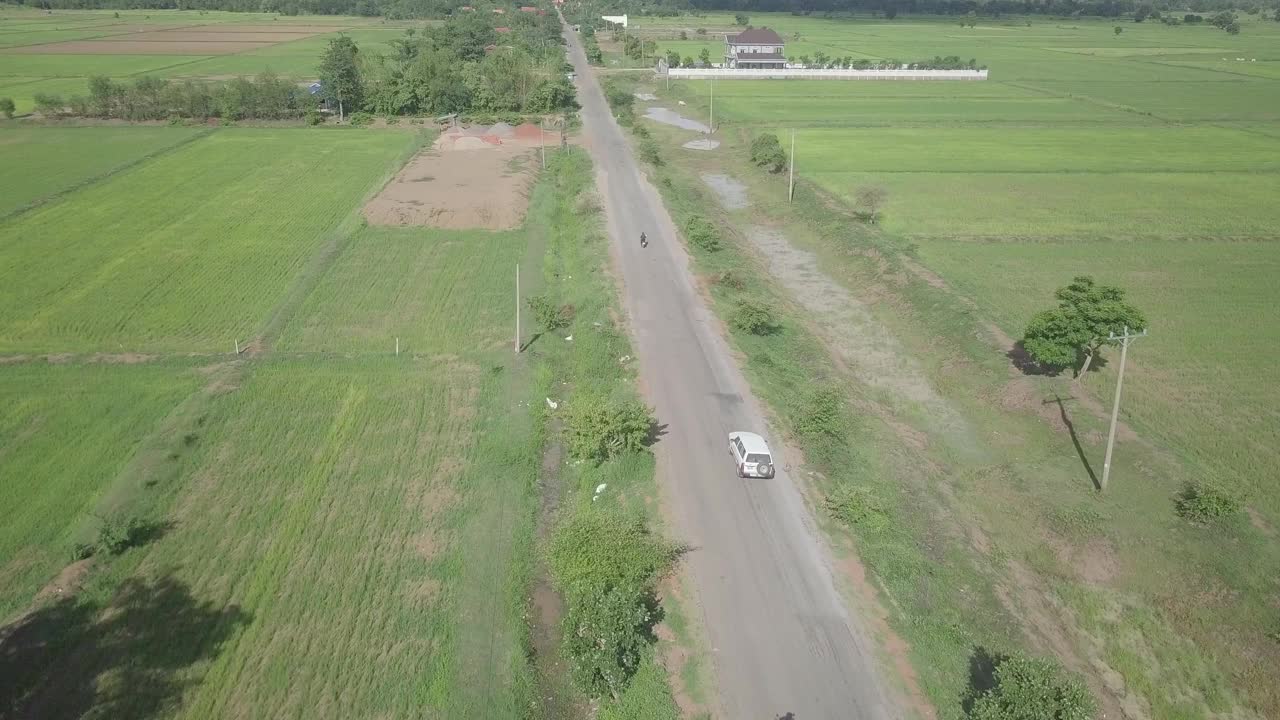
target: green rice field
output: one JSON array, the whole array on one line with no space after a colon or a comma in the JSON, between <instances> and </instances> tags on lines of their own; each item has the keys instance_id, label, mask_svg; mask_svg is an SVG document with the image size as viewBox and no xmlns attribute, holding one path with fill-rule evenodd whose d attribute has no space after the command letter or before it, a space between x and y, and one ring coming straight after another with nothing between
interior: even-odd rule
<instances>
[{"instance_id":1,"label":"green rice field","mask_svg":"<svg viewBox=\"0 0 1280 720\"><path fill-rule=\"evenodd\" d=\"M0 349L0 485L6 490L6 520L0 528L0 708L55 717L453 717L528 718L538 695L528 647L528 608L543 436L540 409L551 371L511 354L511 274L492 270L522 263L528 294L538 292L551 219L557 217L556 241L578 249L589 227L575 220L568 173L589 176L586 163L558 163L555 177L532 187L527 227L501 233L364 227L360 206L429 137L402 130L111 127L57 128L0 128L0 167L53 170L33 188L20 171L1 176L5 188L25 189L0 224L5 342ZM133 544L114 556L102 549L77 562L76 545L94 543L105 520L129 516L145 521ZM240 356L231 346L237 331L256 343ZM569 346L558 355L571 367L576 350Z\"/></svg>"},{"instance_id":2,"label":"green rice field","mask_svg":"<svg viewBox=\"0 0 1280 720\"><path fill-rule=\"evenodd\" d=\"M0 271L0 352L176 351L221 351L255 335L298 271L363 198L377 188L411 147L409 134L246 129L211 134L67 197L63 202L43 206L0 225L0 250L9 260ZM77 138L85 150L92 146L97 131L80 130ZM16 163L36 163L39 155L13 150Z\"/></svg>"},{"instance_id":3,"label":"green rice field","mask_svg":"<svg viewBox=\"0 0 1280 720\"><path fill-rule=\"evenodd\" d=\"M306 80L315 79L318 59L330 40L342 32L354 40L366 51L390 51L390 41L402 35L405 27L423 24L336 16L291 16L266 14L170 10L140 11L54 11L52 15L18 6L0 6L0 97L12 97L20 116L32 111L36 93L67 97L86 94L89 75L105 75L118 80L149 74L168 78L223 79L238 76L253 76L268 70L282 76ZM261 29L265 26L302 26L319 29L318 34L299 38L269 38L275 44L215 56L200 42L190 42L190 53L161 55L140 54L136 43L112 49L110 43L127 42L133 33L179 28L188 33L203 33L205 28L232 31L239 25ZM99 43L94 52L58 53L52 44L73 40Z\"/></svg>"},{"instance_id":4,"label":"green rice field","mask_svg":"<svg viewBox=\"0 0 1280 720\"><path fill-rule=\"evenodd\" d=\"M1026 582L1034 599L977 601L977 619L1010 612L1032 651L1062 657L1118 715L1119 702L1142 702L1153 718L1272 717L1280 710L1273 673L1280 651L1267 634L1276 626L1270 568L1280 556L1276 480L1280 327L1269 320L1280 301L1280 215L1274 200L1280 191L1280 23L1243 14L1239 36L1205 27L1038 17L981 19L975 29L940 20L821 19L749 13L752 25L775 27L788 43L787 55L824 53L910 61L954 54L989 67L990 79L981 82L715 81L714 108L722 155L671 148L673 174L731 173L751 187L752 208L727 214L745 236L762 224L779 228L854 292L924 368L920 374L962 412L978 436L964 452L938 450L947 438L886 427L890 438L864 452L894 459L927 435L921 460L887 472L926 474L928 486L955 487L934 497L941 509L905 513L926 530L886 555L877 532L855 528L857 546L906 609L899 625L926 669L963 666L974 644L987 642L976 619L959 621L962 637L923 628L920 618L975 611L964 602L938 602L940 574L903 581L912 562L937 563L937 529L961 516L983 530L971 560L1001 593ZM1149 333L1129 353L1112 486L1097 494L1119 352L1110 349L1084 380L1023 375L1004 354L1034 313L1053 305L1053 291L1082 273L1123 288L1150 321ZM1189 480L1218 481L1243 497L1246 509L1222 526L1196 526L1178 517L1176 499ZM729 15L640 21L638 31L696 58L695 28L707 27L713 57L724 47L717 33L737 32ZM786 150L795 131L796 203L785 203L785 179L769 178L747 162L746 146L758 133L776 132ZM711 108L710 82L644 82L662 103L705 122ZM887 191L877 226L865 228L847 213L867 186ZM963 691L945 677L929 689L941 712ZM893 482L912 507L925 505L901 479Z\"/></svg>"}]
</instances>

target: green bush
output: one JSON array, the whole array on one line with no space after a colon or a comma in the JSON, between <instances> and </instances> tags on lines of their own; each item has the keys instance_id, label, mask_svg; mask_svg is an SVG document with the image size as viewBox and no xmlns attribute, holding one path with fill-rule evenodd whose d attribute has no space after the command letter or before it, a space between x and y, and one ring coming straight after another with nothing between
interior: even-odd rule
<instances>
[{"instance_id":1,"label":"green bush","mask_svg":"<svg viewBox=\"0 0 1280 720\"><path fill-rule=\"evenodd\" d=\"M642 160L656 166L662 165L663 161L657 143L651 138L643 138L639 144L639 154Z\"/></svg>"},{"instance_id":2,"label":"green bush","mask_svg":"<svg viewBox=\"0 0 1280 720\"><path fill-rule=\"evenodd\" d=\"M5 118L12 118L14 115L16 107L12 98L8 97L0 97L0 114L3 114Z\"/></svg>"},{"instance_id":3,"label":"green bush","mask_svg":"<svg viewBox=\"0 0 1280 720\"><path fill-rule=\"evenodd\" d=\"M755 165L765 168L769 173L778 173L786 168L788 160L787 154L783 149L776 134L770 133L764 133L759 135L752 141L750 150L751 160Z\"/></svg>"},{"instance_id":4,"label":"green bush","mask_svg":"<svg viewBox=\"0 0 1280 720\"><path fill-rule=\"evenodd\" d=\"M767 335L776 332L778 327L773 315L767 307L760 303L748 300L740 300L730 315L730 323L733 328L756 335Z\"/></svg>"},{"instance_id":5,"label":"green bush","mask_svg":"<svg viewBox=\"0 0 1280 720\"><path fill-rule=\"evenodd\" d=\"M352 113L348 117L350 124L355 127L363 127L369 125L374 120L374 116L370 113L361 111L361 112Z\"/></svg>"},{"instance_id":6,"label":"green bush","mask_svg":"<svg viewBox=\"0 0 1280 720\"><path fill-rule=\"evenodd\" d=\"M714 252L720 249L721 245L717 231L710 221L699 215L694 215L686 222L685 229L686 238L692 246L707 252Z\"/></svg>"},{"instance_id":7,"label":"green bush","mask_svg":"<svg viewBox=\"0 0 1280 720\"><path fill-rule=\"evenodd\" d=\"M740 291L745 289L746 285L745 281L737 274L731 270L723 270L715 276L715 283L719 285L723 285L734 290Z\"/></svg>"},{"instance_id":8,"label":"green bush","mask_svg":"<svg viewBox=\"0 0 1280 720\"><path fill-rule=\"evenodd\" d=\"M310 108L305 114L306 123L311 126L315 126L321 124L323 121L322 113L316 108Z\"/></svg>"},{"instance_id":9,"label":"green bush","mask_svg":"<svg viewBox=\"0 0 1280 720\"><path fill-rule=\"evenodd\" d=\"M973 699L967 716L972 720L1093 720L1096 705L1081 683L1074 679L1063 676L1061 667L1053 661L1022 656L997 659L992 686Z\"/></svg>"},{"instance_id":10,"label":"green bush","mask_svg":"<svg viewBox=\"0 0 1280 720\"><path fill-rule=\"evenodd\" d=\"M652 653L647 653L625 691L615 703L608 703L601 707L597 720L672 720L682 717L680 710L673 697L667 679L667 672L654 658Z\"/></svg>"},{"instance_id":11,"label":"green bush","mask_svg":"<svg viewBox=\"0 0 1280 720\"><path fill-rule=\"evenodd\" d=\"M641 518L628 516L621 510L589 504L573 514L557 528L550 543L548 565L567 603L563 625L565 648L571 659L573 677L583 691L594 697L607 695L617 699L641 664L647 648L655 641L651 628L660 619L655 590L657 582L674 566L680 548L650 533Z\"/></svg>"},{"instance_id":12,"label":"green bush","mask_svg":"<svg viewBox=\"0 0 1280 720\"><path fill-rule=\"evenodd\" d=\"M1208 523L1217 522L1237 514L1243 509L1243 498L1220 484L1209 481L1198 481L1187 484L1177 501L1177 510L1182 517L1193 522Z\"/></svg>"},{"instance_id":13,"label":"green bush","mask_svg":"<svg viewBox=\"0 0 1280 720\"><path fill-rule=\"evenodd\" d=\"M644 652L654 640L652 628L655 623L656 598L651 588L631 585L591 586L575 592L574 601L569 604L564 619L565 648L571 659L573 677L581 689L593 697L609 696L615 699L619 698L638 668Z\"/></svg>"},{"instance_id":14,"label":"green bush","mask_svg":"<svg viewBox=\"0 0 1280 720\"><path fill-rule=\"evenodd\" d=\"M589 394L571 400L567 409L565 428L569 452L573 457L587 460L602 461L623 453L642 450L648 441L655 419L650 409L637 399L611 400L599 395Z\"/></svg>"},{"instance_id":15,"label":"green bush","mask_svg":"<svg viewBox=\"0 0 1280 720\"><path fill-rule=\"evenodd\" d=\"M44 117L56 117L63 114L65 106L62 96L42 93L36 93L33 98L34 106L35 111Z\"/></svg>"},{"instance_id":16,"label":"green bush","mask_svg":"<svg viewBox=\"0 0 1280 720\"><path fill-rule=\"evenodd\" d=\"M534 314L536 322L546 331L554 331L568 326L572 320L573 314L572 306L558 306L543 295L528 298L527 304Z\"/></svg>"},{"instance_id":17,"label":"green bush","mask_svg":"<svg viewBox=\"0 0 1280 720\"><path fill-rule=\"evenodd\" d=\"M840 483L824 498L824 506L832 517L850 526L859 526L870 529L877 529L884 526L888 519L887 511L868 488L847 483Z\"/></svg>"}]
</instances>

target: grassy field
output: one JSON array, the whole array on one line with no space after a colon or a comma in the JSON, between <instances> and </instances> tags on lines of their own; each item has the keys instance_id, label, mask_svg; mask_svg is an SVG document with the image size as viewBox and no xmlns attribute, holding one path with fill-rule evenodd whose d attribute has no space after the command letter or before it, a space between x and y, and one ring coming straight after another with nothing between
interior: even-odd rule
<instances>
[{"instance_id":1,"label":"grassy field","mask_svg":"<svg viewBox=\"0 0 1280 720\"><path fill-rule=\"evenodd\" d=\"M215 133L67 197L63 202L44 206L0 224L0 249L9 260L0 272L0 352L121 352L224 351L237 340L257 335L305 261L335 233L351 207L380 185L396 160L412 148L409 134L247 129ZM35 168L39 158L11 144L3 147L16 165ZM98 130L82 129L76 137L82 148L91 147Z\"/></svg>"},{"instance_id":2,"label":"grassy field","mask_svg":"<svg viewBox=\"0 0 1280 720\"><path fill-rule=\"evenodd\" d=\"M1112 23L1013 18L972 29L936 21L838 21L756 15L750 20L841 55L853 52L905 60L955 54L989 66L992 79L982 83L716 82L715 107L723 147L716 153L676 150L691 134L650 125L670 146L667 201L684 211L717 214L736 252L700 256L699 270L712 279L727 270L779 310L785 327L778 337L735 336L756 382L787 426L814 377L840 385L853 404L850 471L819 463L818 490L831 493L850 482L871 506L852 527L855 545L891 603L925 689L944 717L954 714L975 648L1022 646L1056 657L1089 680L1109 717L1124 704L1151 718L1271 717L1280 709L1274 678L1274 585L1265 569L1280 562L1280 505L1274 500L1277 371L1270 351L1280 337L1262 318L1280 299L1274 287L1280 220L1270 199L1280 188L1279 83L1271 75L1280 26L1247 18L1240 36L1198 28ZM1151 320L1151 334L1130 352L1120 437L1109 491L1097 494L1117 355L1077 387L1066 378L1026 377L1010 366L999 331L1016 339L1032 313L1052 303L1052 291L1079 273L1123 286ZM1216 528L1191 525L1173 511L1184 482L1203 477L1223 482L1247 497L1248 512ZM777 131L786 148L793 127L797 138L797 202L785 204L785 181L768 178L746 162L746 145L757 132ZM763 228L780 230L851 297L810 306L814 280L749 240ZM706 82L643 86L692 117L705 118L710 98ZM725 214L698 174L727 172L746 184L751 208ZM845 210L864 186L886 187L889 198L877 228L854 221ZM642 22L641 31L677 44L678 24L730 30L724 18ZM725 313L739 293L716 284ZM788 291L759 289L770 275ZM826 315L846 301L861 310Z\"/></svg>"},{"instance_id":3,"label":"grassy field","mask_svg":"<svg viewBox=\"0 0 1280 720\"><path fill-rule=\"evenodd\" d=\"M555 163L533 188L526 227L499 233L363 227L359 205L424 139L408 132L229 129L194 131L142 128L0 129L7 167L56 169L21 200L43 202L0 223L10 338L0 376L0 473L14 508L0 532L0 708L18 715L215 718L233 716L563 718L539 701L528 596L535 571L545 428L543 397L563 394L581 374L615 385L630 374L615 358L628 352L624 337L607 323L613 300L594 223L573 208L591 175L584 154ZM510 346L511 274L492 270L518 264L529 296L559 282L562 273L597 279L553 292L576 307L578 343L535 341L525 356L513 357ZM618 501L643 508L653 494L652 459L646 456L567 478L566 503L577 507L603 474L616 484ZM100 547L89 561L72 563L75 543L92 542L104 517L137 517L146 529L116 556ZM674 711L662 673L650 658L627 704ZM214 333L241 325L259 333L252 352L236 357ZM17 191L24 177L14 171L3 180Z\"/></svg>"},{"instance_id":4,"label":"grassy field","mask_svg":"<svg viewBox=\"0 0 1280 720\"><path fill-rule=\"evenodd\" d=\"M179 401L198 387L199 377L192 371L138 367L24 365L4 368L0 375L0 394L4 409L0 416L0 475L12 504L8 506L0 536L0 618L7 618L30 603L32 596L70 562L72 545L82 522L137 449L141 441Z\"/></svg>"},{"instance_id":5,"label":"grassy field","mask_svg":"<svg viewBox=\"0 0 1280 720\"><path fill-rule=\"evenodd\" d=\"M89 75L106 75L118 80L146 74L172 78L223 78L255 75L267 70L302 80L315 80L318 59L330 40L342 32L350 37L365 51L390 51L389 41L402 35L406 26L422 27L422 22L401 22L337 16L288 16L267 14L173 10L125 11L57 11L50 15L34 9L6 6L0 9L0 96L14 99L18 115L32 111L35 93L67 96L86 95ZM332 29L306 38L278 41L274 45L214 56L202 50L201 42L190 42L190 53L165 55L114 53L104 46L98 54L40 53L31 47L70 40L122 41L131 33L179 28L186 32L202 32L208 25L231 31L238 25L260 28L272 25Z\"/></svg>"},{"instance_id":6,"label":"grassy field","mask_svg":"<svg viewBox=\"0 0 1280 720\"><path fill-rule=\"evenodd\" d=\"M55 196L130 166L142 159L196 138L202 132L195 128L161 128L46 128L16 129L0 135L5 146L0 155L5 160L0 167L0 188L4 188L0 206L0 218L31 205L47 201ZM38 162L39 171L34 171L34 162Z\"/></svg>"}]
</instances>

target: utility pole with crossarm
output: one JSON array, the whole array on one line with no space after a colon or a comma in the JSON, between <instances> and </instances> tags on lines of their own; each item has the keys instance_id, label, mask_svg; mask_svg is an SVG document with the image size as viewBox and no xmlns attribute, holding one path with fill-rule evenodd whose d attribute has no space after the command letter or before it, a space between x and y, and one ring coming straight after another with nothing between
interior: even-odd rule
<instances>
[{"instance_id":1,"label":"utility pole with crossarm","mask_svg":"<svg viewBox=\"0 0 1280 720\"><path fill-rule=\"evenodd\" d=\"M1117 424L1128 346L1133 342L1147 335L1147 330L1143 329L1140 333L1132 333L1126 325L1122 334L1117 336L1113 333L1109 333L1108 342L1119 343L1122 349L1119 369L1113 404L1111 419L1100 490L1105 491L1108 483Z\"/></svg>"}]
</instances>

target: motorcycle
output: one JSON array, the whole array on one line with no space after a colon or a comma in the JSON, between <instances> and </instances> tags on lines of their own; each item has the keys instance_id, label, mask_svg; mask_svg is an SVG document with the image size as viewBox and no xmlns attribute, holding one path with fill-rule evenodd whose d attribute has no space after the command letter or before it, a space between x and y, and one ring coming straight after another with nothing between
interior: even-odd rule
<instances>
[{"instance_id":1,"label":"motorcycle","mask_svg":"<svg viewBox=\"0 0 1280 720\"><path fill-rule=\"evenodd\" d=\"M647 248L648 242L645 233L641 233L640 239L640 243L642 248Z\"/></svg>"}]
</instances>

